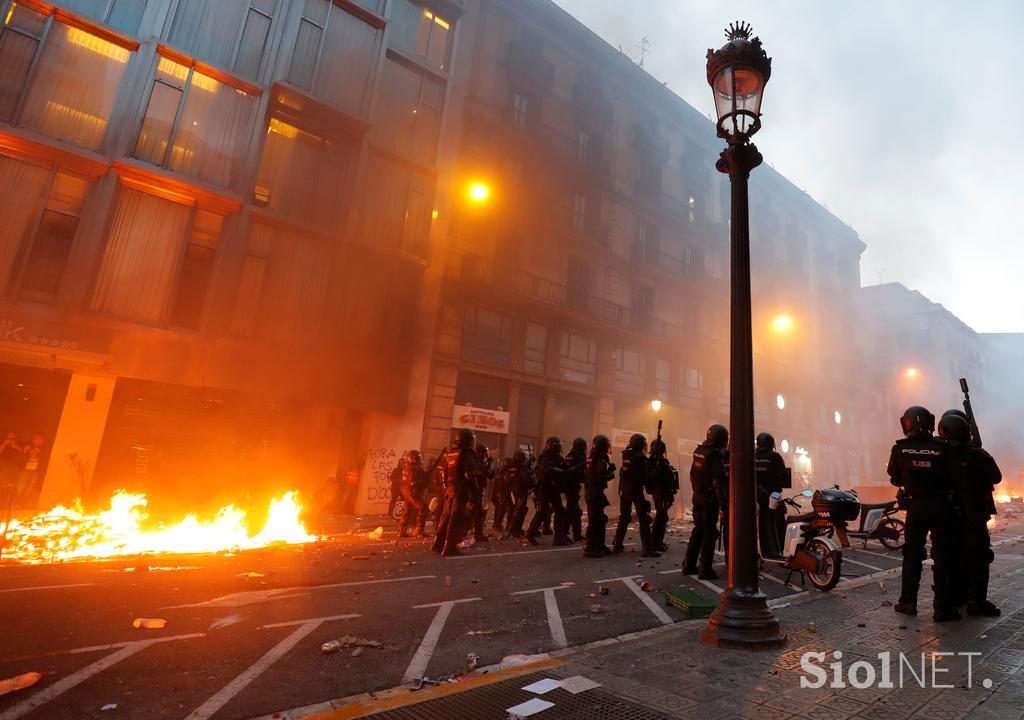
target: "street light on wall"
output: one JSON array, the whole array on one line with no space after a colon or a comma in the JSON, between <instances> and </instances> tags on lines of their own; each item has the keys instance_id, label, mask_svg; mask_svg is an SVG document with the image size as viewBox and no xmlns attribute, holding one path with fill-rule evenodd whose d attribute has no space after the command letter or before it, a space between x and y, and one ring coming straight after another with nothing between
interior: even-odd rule
<instances>
[{"instance_id":1,"label":"street light on wall","mask_svg":"<svg viewBox=\"0 0 1024 720\"><path fill-rule=\"evenodd\" d=\"M781 314L772 319L772 329L777 333L781 334L788 333L793 328L794 324L793 318L789 315L785 314Z\"/></svg>"},{"instance_id":2,"label":"street light on wall","mask_svg":"<svg viewBox=\"0 0 1024 720\"><path fill-rule=\"evenodd\" d=\"M489 186L485 183L481 181L474 181L469 186L467 191L470 200L473 202L478 204L486 202L490 196L491 192Z\"/></svg>"},{"instance_id":3,"label":"street light on wall","mask_svg":"<svg viewBox=\"0 0 1024 720\"><path fill-rule=\"evenodd\" d=\"M660 413L662 406L662 401L659 399L653 399L650 403L651 408L654 413Z\"/></svg>"},{"instance_id":4,"label":"street light on wall","mask_svg":"<svg viewBox=\"0 0 1024 720\"><path fill-rule=\"evenodd\" d=\"M707 50L707 79L713 92L717 113L717 135L728 143L715 168L729 176L731 189L731 238L730 457L728 585L700 638L708 645L743 648L779 647L785 640L776 617L768 607L766 595L759 589L755 502L753 362L748 187L749 172L762 163L762 156L749 139L761 128L760 109L764 88L771 75L771 62L757 37L751 37L752 26L742 22L731 24L726 32L728 42L718 50Z\"/></svg>"}]
</instances>

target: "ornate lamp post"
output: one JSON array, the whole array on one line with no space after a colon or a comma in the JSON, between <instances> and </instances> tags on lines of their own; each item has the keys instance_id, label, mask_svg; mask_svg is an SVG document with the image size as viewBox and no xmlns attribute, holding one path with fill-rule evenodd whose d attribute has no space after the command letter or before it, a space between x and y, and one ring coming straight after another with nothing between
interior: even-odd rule
<instances>
[{"instance_id":1,"label":"ornate lamp post","mask_svg":"<svg viewBox=\"0 0 1024 720\"><path fill-rule=\"evenodd\" d=\"M770 77L771 63L757 37L751 38L751 27L745 23L730 24L726 32L729 41L718 51L709 49L707 55L707 77L714 94L718 118L717 132L728 144L715 165L718 170L729 175L731 187L731 330L730 473L728 586L701 637L704 643L715 646L749 648L778 646L785 642L778 620L768 607L766 596L758 588L755 498L752 331L748 202L748 179L750 171L762 162L762 156L748 139L760 129L760 108L764 86Z\"/></svg>"}]
</instances>

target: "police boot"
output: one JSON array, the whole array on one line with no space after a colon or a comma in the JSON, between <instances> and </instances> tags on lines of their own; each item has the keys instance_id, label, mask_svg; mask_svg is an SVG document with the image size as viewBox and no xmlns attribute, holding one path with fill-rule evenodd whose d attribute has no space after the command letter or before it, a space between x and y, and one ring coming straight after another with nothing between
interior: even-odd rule
<instances>
[{"instance_id":1,"label":"police boot","mask_svg":"<svg viewBox=\"0 0 1024 720\"><path fill-rule=\"evenodd\" d=\"M684 564L682 570L682 575L693 575L698 572L698 568L694 565Z\"/></svg>"},{"instance_id":2,"label":"police boot","mask_svg":"<svg viewBox=\"0 0 1024 720\"><path fill-rule=\"evenodd\" d=\"M700 569L697 577L701 580L718 580L719 576L716 571L712 568Z\"/></svg>"},{"instance_id":3,"label":"police boot","mask_svg":"<svg viewBox=\"0 0 1024 720\"><path fill-rule=\"evenodd\" d=\"M933 614L933 622L939 622L958 621L962 620L962 616L957 609L950 607L935 607Z\"/></svg>"},{"instance_id":4,"label":"police boot","mask_svg":"<svg viewBox=\"0 0 1024 720\"><path fill-rule=\"evenodd\" d=\"M916 602L902 599L894 605L895 612L911 616L917 616L917 611Z\"/></svg>"},{"instance_id":5,"label":"police boot","mask_svg":"<svg viewBox=\"0 0 1024 720\"><path fill-rule=\"evenodd\" d=\"M1001 615L1001 610L987 599L979 602L969 602L966 608L966 612L970 616L997 617Z\"/></svg>"}]
</instances>

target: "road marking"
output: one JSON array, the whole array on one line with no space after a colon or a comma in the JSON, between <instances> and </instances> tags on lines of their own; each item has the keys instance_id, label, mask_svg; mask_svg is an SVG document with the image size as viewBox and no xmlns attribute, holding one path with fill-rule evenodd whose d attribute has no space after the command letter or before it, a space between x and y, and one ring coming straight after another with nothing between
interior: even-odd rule
<instances>
[{"instance_id":1,"label":"road marking","mask_svg":"<svg viewBox=\"0 0 1024 720\"><path fill-rule=\"evenodd\" d=\"M477 601L482 598L477 597L413 606L419 608L439 607L403 677L402 683L410 683L424 677L429 662L440 638L441 634L453 607L457 604Z\"/></svg>"},{"instance_id":2,"label":"road marking","mask_svg":"<svg viewBox=\"0 0 1024 720\"><path fill-rule=\"evenodd\" d=\"M557 648L564 648L568 645L563 623L554 593L557 590L565 589L573 586L574 582L565 582L558 586L528 590L513 592L512 595L523 595L541 592L544 596L547 618L552 639Z\"/></svg>"},{"instance_id":3,"label":"road marking","mask_svg":"<svg viewBox=\"0 0 1024 720\"><path fill-rule=\"evenodd\" d=\"M399 578L359 581L327 584L304 587L293 587L232 593L203 602L169 606L162 609L174 609L204 607L236 607L297 597L302 597L307 591L346 587L404 582L437 578L434 574ZM297 595L294 591L301 591Z\"/></svg>"},{"instance_id":4,"label":"road marking","mask_svg":"<svg viewBox=\"0 0 1024 720\"><path fill-rule=\"evenodd\" d=\"M0 720L16 720L78 685L95 675L111 667L154 644L204 636L202 634L191 634L123 643L119 650L96 661L32 695L24 701L0 713Z\"/></svg>"},{"instance_id":5,"label":"road marking","mask_svg":"<svg viewBox=\"0 0 1024 720\"><path fill-rule=\"evenodd\" d=\"M802 589L786 581L784 581L767 572L763 572L758 575L765 579L770 580L798 592Z\"/></svg>"},{"instance_id":6,"label":"road marking","mask_svg":"<svg viewBox=\"0 0 1024 720\"><path fill-rule=\"evenodd\" d=\"M642 590L635 580L643 575L631 575L613 578L606 578L592 581L595 583L602 583L606 582L619 581L626 585L662 623L667 625L675 622L657 603L646 591Z\"/></svg>"},{"instance_id":7,"label":"road marking","mask_svg":"<svg viewBox=\"0 0 1024 720\"><path fill-rule=\"evenodd\" d=\"M17 657L0 658L0 662L20 662L45 657L80 654L123 648L139 641L122 641L122 642L103 644L63 650L53 651ZM162 641L188 639L205 637L207 633L195 633L183 635L172 636L165 638L158 638Z\"/></svg>"},{"instance_id":8,"label":"road marking","mask_svg":"<svg viewBox=\"0 0 1024 720\"><path fill-rule=\"evenodd\" d=\"M91 586L95 583L78 583L76 584L69 584L42 586L37 586L14 588L0 590L0 593L10 593L32 591L36 591L82 587Z\"/></svg>"},{"instance_id":9,"label":"road marking","mask_svg":"<svg viewBox=\"0 0 1024 720\"><path fill-rule=\"evenodd\" d=\"M721 594L725 592L724 588L718 586L708 580L693 576L693 578L696 582L700 583L705 586L712 590L718 594Z\"/></svg>"},{"instance_id":10,"label":"road marking","mask_svg":"<svg viewBox=\"0 0 1024 720\"><path fill-rule=\"evenodd\" d=\"M330 616L300 620L291 621L262 625L260 629L286 627L305 624L311 622L315 622L318 624L329 621L349 619L359 617L359 614L344 614L340 615Z\"/></svg>"},{"instance_id":11,"label":"road marking","mask_svg":"<svg viewBox=\"0 0 1024 720\"><path fill-rule=\"evenodd\" d=\"M863 553L871 555L882 558L893 560L902 559L902 556L894 555L883 553L879 553L874 551L870 551L862 548L851 548L851 550L859 553Z\"/></svg>"},{"instance_id":12,"label":"road marking","mask_svg":"<svg viewBox=\"0 0 1024 720\"><path fill-rule=\"evenodd\" d=\"M347 619L360 616L355 614L310 619L264 626L265 627L276 627L298 624L296 629L266 653L261 658L231 681L194 711L187 716L187 720L205 720L217 712L240 692L303 639L315 630L325 621L339 619Z\"/></svg>"},{"instance_id":13,"label":"road marking","mask_svg":"<svg viewBox=\"0 0 1024 720\"><path fill-rule=\"evenodd\" d=\"M882 571L886 569L877 566L862 562L851 558L848 555L843 557L843 560L858 565L877 571Z\"/></svg>"}]
</instances>

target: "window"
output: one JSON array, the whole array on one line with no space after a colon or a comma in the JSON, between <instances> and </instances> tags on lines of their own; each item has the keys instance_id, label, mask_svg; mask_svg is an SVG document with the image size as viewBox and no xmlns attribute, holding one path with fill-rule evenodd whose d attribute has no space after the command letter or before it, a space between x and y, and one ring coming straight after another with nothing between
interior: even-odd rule
<instances>
[{"instance_id":1,"label":"window","mask_svg":"<svg viewBox=\"0 0 1024 720\"><path fill-rule=\"evenodd\" d=\"M62 0L61 4L83 15L107 24L114 28L130 35L138 34L139 26L147 4L147 0Z\"/></svg>"},{"instance_id":2,"label":"window","mask_svg":"<svg viewBox=\"0 0 1024 720\"><path fill-rule=\"evenodd\" d=\"M688 216L688 221L693 224L696 220L696 206L697 208L696 199L694 196L690 195L687 202Z\"/></svg>"},{"instance_id":3,"label":"window","mask_svg":"<svg viewBox=\"0 0 1024 720\"><path fill-rule=\"evenodd\" d=\"M14 2L0 32L0 99L0 120L13 121L90 149L98 149L102 142L131 51L126 48Z\"/></svg>"},{"instance_id":4,"label":"window","mask_svg":"<svg viewBox=\"0 0 1024 720\"><path fill-rule=\"evenodd\" d=\"M684 384L687 390L700 391L703 387L703 377L701 372L697 369L688 367L684 369Z\"/></svg>"},{"instance_id":5,"label":"window","mask_svg":"<svg viewBox=\"0 0 1024 720\"><path fill-rule=\"evenodd\" d=\"M643 375L644 373L642 354L636 351L621 348L613 354L614 362L616 370L633 375Z\"/></svg>"},{"instance_id":6,"label":"window","mask_svg":"<svg viewBox=\"0 0 1024 720\"><path fill-rule=\"evenodd\" d=\"M379 97L377 101L374 130L380 141L390 149L411 158L424 165L434 165L444 93L444 85L428 76L409 67L390 56L385 62Z\"/></svg>"},{"instance_id":7,"label":"window","mask_svg":"<svg viewBox=\"0 0 1024 720\"><path fill-rule=\"evenodd\" d=\"M420 59L436 69L447 70L451 33L451 23L431 10L407 0L398 0L393 4L392 25L389 32L390 42L392 46L406 54Z\"/></svg>"},{"instance_id":8,"label":"window","mask_svg":"<svg viewBox=\"0 0 1024 720\"><path fill-rule=\"evenodd\" d=\"M51 304L55 299L67 262L84 200L90 186L86 180L58 172L53 178L38 225L33 233L22 232L22 243L13 257L5 285L7 294L18 299ZM16 203L16 196L27 190L31 201L39 196L31 190L33 178L38 179L49 174L44 171L42 177L37 170L26 177L28 187L8 187L11 197L0 196L0 204ZM12 180L22 174L16 161L5 159L0 164L0 189L6 185L3 179ZM12 249L16 236L10 236L0 242ZM14 204L14 217L18 218L17 206Z\"/></svg>"},{"instance_id":9,"label":"window","mask_svg":"<svg viewBox=\"0 0 1024 720\"><path fill-rule=\"evenodd\" d=\"M471 309L466 310L464 318L461 354L464 359L505 367L509 366L511 359L511 339L512 317L504 313L483 308Z\"/></svg>"},{"instance_id":10,"label":"window","mask_svg":"<svg viewBox=\"0 0 1024 720\"><path fill-rule=\"evenodd\" d=\"M546 357L548 338L548 329L544 326L529 322L526 326L524 365L524 370L529 373L542 374L546 373Z\"/></svg>"},{"instance_id":11,"label":"window","mask_svg":"<svg viewBox=\"0 0 1024 720\"><path fill-rule=\"evenodd\" d=\"M121 188L97 280L92 303L92 310L110 313L126 319L155 323L185 321L198 321L199 311L205 298L205 284L209 278L208 265L204 275L202 254L190 249L194 244L214 250L220 227L220 218L188 206L125 188Z\"/></svg>"},{"instance_id":12,"label":"window","mask_svg":"<svg viewBox=\"0 0 1024 720\"><path fill-rule=\"evenodd\" d=\"M653 240L651 227L648 224L641 222L638 227L637 238L637 254L639 259L643 261L653 261L657 258Z\"/></svg>"},{"instance_id":13,"label":"window","mask_svg":"<svg viewBox=\"0 0 1024 720\"><path fill-rule=\"evenodd\" d=\"M573 203L573 230L578 235L583 235L586 230L586 196L581 193L575 193Z\"/></svg>"},{"instance_id":14,"label":"window","mask_svg":"<svg viewBox=\"0 0 1024 720\"><path fill-rule=\"evenodd\" d=\"M564 331L561 334L560 362L559 375L562 380L587 384L592 384L596 381L597 359L597 344L594 340L578 334Z\"/></svg>"},{"instance_id":15,"label":"window","mask_svg":"<svg viewBox=\"0 0 1024 720\"><path fill-rule=\"evenodd\" d=\"M250 79L257 78L268 42L270 28L278 0L179 0L168 37L170 43L192 57L199 58Z\"/></svg>"},{"instance_id":16,"label":"window","mask_svg":"<svg viewBox=\"0 0 1024 720\"><path fill-rule=\"evenodd\" d=\"M432 184L428 176L415 172L406 165L377 156L371 156L364 215L367 240L374 246L389 249L399 249L426 257L429 253L429 234L431 215L430 199Z\"/></svg>"},{"instance_id":17,"label":"window","mask_svg":"<svg viewBox=\"0 0 1024 720\"><path fill-rule=\"evenodd\" d=\"M225 186L230 184L236 167L244 158L256 110L255 97L205 73L194 65L188 66L164 57L160 57L144 117L135 147L135 157L216 184Z\"/></svg>"},{"instance_id":18,"label":"window","mask_svg":"<svg viewBox=\"0 0 1024 720\"><path fill-rule=\"evenodd\" d=\"M580 131L578 138L578 160L582 163L586 164L588 160L590 137L588 133Z\"/></svg>"},{"instance_id":19,"label":"window","mask_svg":"<svg viewBox=\"0 0 1024 720\"><path fill-rule=\"evenodd\" d=\"M671 376L670 365L668 361L658 358L655 363L655 371L656 390L662 394L668 394Z\"/></svg>"},{"instance_id":20,"label":"window","mask_svg":"<svg viewBox=\"0 0 1024 720\"><path fill-rule=\"evenodd\" d=\"M301 232L254 221L250 227L246 256L241 275L238 294L230 326L232 332L243 335L260 337L279 342L311 342L322 335L330 263L327 242Z\"/></svg>"},{"instance_id":21,"label":"window","mask_svg":"<svg viewBox=\"0 0 1024 720\"><path fill-rule=\"evenodd\" d=\"M267 134L254 191L254 202L310 224L335 229L344 224L355 158L353 149L347 142L335 142L272 117L267 124Z\"/></svg>"},{"instance_id":22,"label":"window","mask_svg":"<svg viewBox=\"0 0 1024 720\"><path fill-rule=\"evenodd\" d=\"M636 301L636 311L639 318L652 318L654 310L654 288L647 286L641 286L637 288Z\"/></svg>"},{"instance_id":23,"label":"window","mask_svg":"<svg viewBox=\"0 0 1024 720\"><path fill-rule=\"evenodd\" d=\"M513 99L513 114L512 118L514 127L521 130L525 130L527 123L528 97L515 92Z\"/></svg>"},{"instance_id":24,"label":"window","mask_svg":"<svg viewBox=\"0 0 1024 720\"><path fill-rule=\"evenodd\" d=\"M332 105L360 114L365 108L373 64L376 57L380 30L330 0L305 0L288 76L288 81Z\"/></svg>"}]
</instances>

